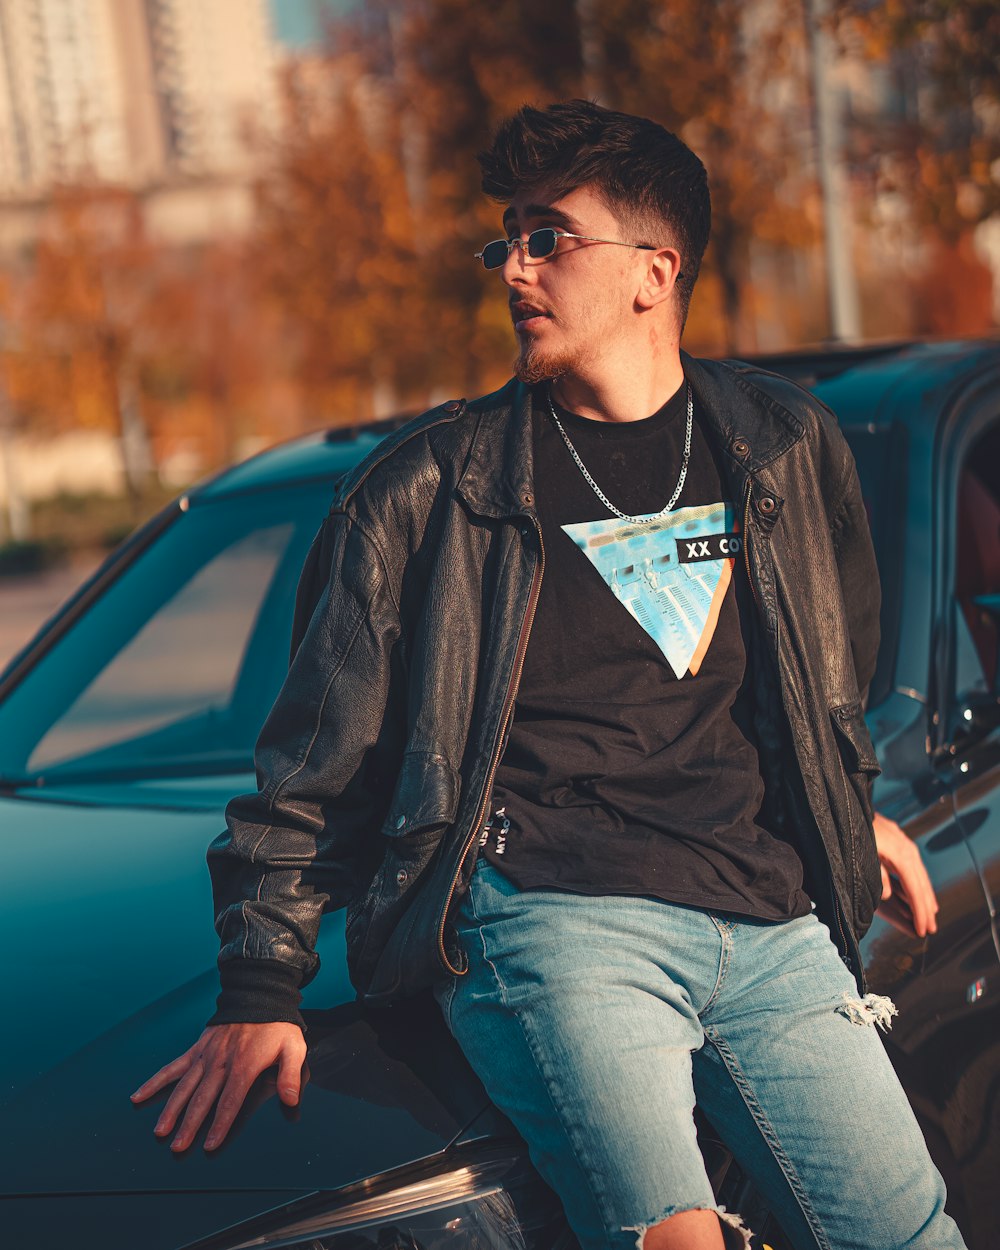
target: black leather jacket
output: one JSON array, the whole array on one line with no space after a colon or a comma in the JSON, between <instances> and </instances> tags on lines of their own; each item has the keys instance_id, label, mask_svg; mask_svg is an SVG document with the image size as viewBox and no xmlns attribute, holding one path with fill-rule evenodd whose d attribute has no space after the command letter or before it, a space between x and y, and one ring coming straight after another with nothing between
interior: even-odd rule
<instances>
[{"instance_id":1,"label":"black leather jacket","mask_svg":"<svg viewBox=\"0 0 1000 1250\"><path fill-rule=\"evenodd\" d=\"M322 911L347 905L348 961L353 982L368 1003L384 1003L465 970L449 923L472 870L494 773L504 747L545 563L533 494L530 391L514 381L493 395L431 410L390 437L339 485L329 514L314 542L300 581L289 674L258 739L256 760L259 791L230 801L226 830L210 847L223 991L215 1021L297 1019L297 989L316 973L315 939ZM745 563L759 613L752 648L758 742L770 820L793 831L806 865L806 884L846 961L862 984L858 945L880 896L880 873L871 825L870 784L878 769L863 716L862 698L873 673L878 639L879 588L873 551L853 459L830 411L794 383L747 365L684 358L684 368L719 449L732 498L742 503Z\"/></svg>"}]
</instances>

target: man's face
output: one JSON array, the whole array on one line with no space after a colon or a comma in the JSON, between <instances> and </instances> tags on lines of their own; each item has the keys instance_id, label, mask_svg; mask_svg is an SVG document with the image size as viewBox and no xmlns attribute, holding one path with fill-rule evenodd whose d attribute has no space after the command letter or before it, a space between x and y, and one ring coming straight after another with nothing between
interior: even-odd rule
<instances>
[{"instance_id":1,"label":"man's face","mask_svg":"<svg viewBox=\"0 0 1000 1250\"><path fill-rule=\"evenodd\" d=\"M519 351L514 371L521 380L530 383L567 374L588 377L596 363L635 328L635 295L652 252L560 237L555 253L543 259L529 259L522 248L514 247L500 273L509 291L508 299ZM534 230L545 227L598 238L632 243L640 240L623 239L617 219L593 190L582 186L554 202L538 191L519 193L503 216L508 238L525 238Z\"/></svg>"}]
</instances>

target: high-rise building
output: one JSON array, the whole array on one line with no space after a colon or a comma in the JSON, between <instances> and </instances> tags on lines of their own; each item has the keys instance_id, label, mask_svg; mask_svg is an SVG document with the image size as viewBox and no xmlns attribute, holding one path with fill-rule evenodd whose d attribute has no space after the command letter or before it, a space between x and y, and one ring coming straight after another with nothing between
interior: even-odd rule
<instances>
[{"instance_id":1,"label":"high-rise building","mask_svg":"<svg viewBox=\"0 0 1000 1250\"><path fill-rule=\"evenodd\" d=\"M153 70L166 140L166 159L171 166L190 171L223 170L248 163L248 141L255 129L272 124L275 114L274 49L265 0L145 0Z\"/></svg>"},{"instance_id":2,"label":"high-rise building","mask_svg":"<svg viewBox=\"0 0 1000 1250\"><path fill-rule=\"evenodd\" d=\"M91 169L103 177L122 178L126 172L127 154L122 124L125 102L112 20L113 0L0 0L0 189L6 191L33 190Z\"/></svg>"},{"instance_id":3,"label":"high-rise building","mask_svg":"<svg viewBox=\"0 0 1000 1250\"><path fill-rule=\"evenodd\" d=\"M245 170L252 161L251 128L268 128L275 115L274 51L266 0L0 0L0 195L37 194L56 182L87 176L142 185L171 179L172 174L225 174Z\"/></svg>"}]
</instances>

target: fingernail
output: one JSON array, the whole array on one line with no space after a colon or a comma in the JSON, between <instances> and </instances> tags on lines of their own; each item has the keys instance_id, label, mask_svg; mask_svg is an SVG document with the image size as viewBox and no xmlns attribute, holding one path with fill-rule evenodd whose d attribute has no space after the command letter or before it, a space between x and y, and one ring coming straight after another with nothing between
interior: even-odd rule
<instances>
[{"instance_id":1,"label":"fingernail","mask_svg":"<svg viewBox=\"0 0 1000 1250\"><path fill-rule=\"evenodd\" d=\"M215 1148L218 1144L219 1140L216 1136L209 1136L205 1142L205 1148L210 1150Z\"/></svg>"},{"instance_id":2,"label":"fingernail","mask_svg":"<svg viewBox=\"0 0 1000 1250\"><path fill-rule=\"evenodd\" d=\"M184 1147L180 1138L175 1138L170 1145L170 1150L178 1151Z\"/></svg>"}]
</instances>

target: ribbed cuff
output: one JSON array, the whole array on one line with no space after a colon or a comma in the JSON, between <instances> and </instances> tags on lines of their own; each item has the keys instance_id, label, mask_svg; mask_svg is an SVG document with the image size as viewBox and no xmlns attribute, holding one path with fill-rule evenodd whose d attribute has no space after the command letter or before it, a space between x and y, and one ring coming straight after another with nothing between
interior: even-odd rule
<instances>
[{"instance_id":1,"label":"ribbed cuff","mask_svg":"<svg viewBox=\"0 0 1000 1250\"><path fill-rule=\"evenodd\" d=\"M207 1024L290 1022L305 1028L299 1009L301 973L290 965L276 960L228 959L220 963L221 991L217 999L217 1009Z\"/></svg>"}]
</instances>

